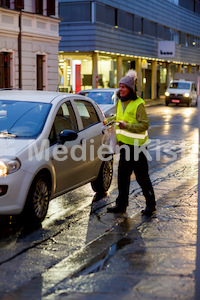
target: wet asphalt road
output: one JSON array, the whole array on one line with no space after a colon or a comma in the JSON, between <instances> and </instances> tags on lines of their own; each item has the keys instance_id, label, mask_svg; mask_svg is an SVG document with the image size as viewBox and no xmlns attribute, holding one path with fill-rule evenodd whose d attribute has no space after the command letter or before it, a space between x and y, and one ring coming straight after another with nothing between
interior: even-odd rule
<instances>
[{"instance_id":1,"label":"wet asphalt road","mask_svg":"<svg viewBox=\"0 0 200 300\"><path fill-rule=\"evenodd\" d=\"M115 227L124 222L123 218L106 213L107 206L114 202L117 195L117 159L116 157L113 182L108 195L101 197L95 195L89 184L55 199L50 204L48 214L41 228L33 229L26 229L21 226L17 218L11 218L7 221L5 217L0 220L0 295L2 298L7 294L15 290L29 282L33 278L39 276L52 266L56 265L89 245L107 232L111 232ZM149 151L149 158L150 174L155 190L157 199L193 178L197 178L197 157L198 137L197 108L193 107L181 107L173 106L167 107L161 106L155 106L147 107L150 124L149 136L151 141L148 147ZM130 203L127 214L128 218L132 219L145 205L144 200L133 174L130 191ZM71 267L68 276L79 269L79 266L84 263L84 259L88 254L81 255ZM127 226L123 229L123 233L132 229Z\"/></svg>"}]
</instances>

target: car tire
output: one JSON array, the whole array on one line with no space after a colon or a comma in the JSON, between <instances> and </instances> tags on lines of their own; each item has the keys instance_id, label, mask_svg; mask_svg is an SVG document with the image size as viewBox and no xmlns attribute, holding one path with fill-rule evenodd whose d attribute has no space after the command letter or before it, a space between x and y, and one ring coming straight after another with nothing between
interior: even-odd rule
<instances>
[{"instance_id":1,"label":"car tire","mask_svg":"<svg viewBox=\"0 0 200 300\"><path fill-rule=\"evenodd\" d=\"M39 174L34 180L31 186L29 191L24 209L22 214L23 218L23 221L25 221L25 223L30 223L30 225L39 225L45 219L48 209L50 197L50 184L48 178L43 174Z\"/></svg>"},{"instance_id":2,"label":"car tire","mask_svg":"<svg viewBox=\"0 0 200 300\"><path fill-rule=\"evenodd\" d=\"M107 161L103 161L97 178L95 181L91 182L92 189L97 193L99 194L104 193L109 190L112 181L113 171L113 156L112 159L111 159Z\"/></svg>"}]
</instances>

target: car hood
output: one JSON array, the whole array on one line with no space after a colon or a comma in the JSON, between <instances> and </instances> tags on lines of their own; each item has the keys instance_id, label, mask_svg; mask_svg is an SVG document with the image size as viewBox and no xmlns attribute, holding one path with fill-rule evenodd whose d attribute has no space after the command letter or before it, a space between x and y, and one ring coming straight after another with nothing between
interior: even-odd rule
<instances>
[{"instance_id":1,"label":"car hood","mask_svg":"<svg viewBox=\"0 0 200 300\"><path fill-rule=\"evenodd\" d=\"M14 156L14 157L18 155L21 151L30 145L34 140L32 139L26 139L8 138L0 138L0 157L7 157Z\"/></svg>"},{"instance_id":2,"label":"car hood","mask_svg":"<svg viewBox=\"0 0 200 300\"><path fill-rule=\"evenodd\" d=\"M190 93L190 89L175 89L171 88L167 90L169 93L175 94L179 94Z\"/></svg>"}]
</instances>

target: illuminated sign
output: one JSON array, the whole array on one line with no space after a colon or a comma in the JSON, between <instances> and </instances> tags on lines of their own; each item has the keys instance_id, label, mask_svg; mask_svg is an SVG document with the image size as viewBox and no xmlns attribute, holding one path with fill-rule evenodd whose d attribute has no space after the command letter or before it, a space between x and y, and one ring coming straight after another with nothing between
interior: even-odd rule
<instances>
[{"instance_id":1,"label":"illuminated sign","mask_svg":"<svg viewBox=\"0 0 200 300\"><path fill-rule=\"evenodd\" d=\"M174 58L175 56L175 41L159 41L158 44L158 57L161 58Z\"/></svg>"}]
</instances>

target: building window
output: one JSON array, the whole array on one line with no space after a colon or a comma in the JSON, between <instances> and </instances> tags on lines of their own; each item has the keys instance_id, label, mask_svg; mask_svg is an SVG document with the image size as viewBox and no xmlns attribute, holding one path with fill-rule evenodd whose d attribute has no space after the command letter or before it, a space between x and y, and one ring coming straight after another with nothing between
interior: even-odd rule
<instances>
[{"instance_id":1,"label":"building window","mask_svg":"<svg viewBox=\"0 0 200 300\"><path fill-rule=\"evenodd\" d=\"M195 1L195 13L200 14L200 2L198 1L199 2Z\"/></svg>"},{"instance_id":2,"label":"building window","mask_svg":"<svg viewBox=\"0 0 200 300\"><path fill-rule=\"evenodd\" d=\"M133 15L120 10L118 12L118 24L116 24L120 27L133 31Z\"/></svg>"},{"instance_id":3,"label":"building window","mask_svg":"<svg viewBox=\"0 0 200 300\"><path fill-rule=\"evenodd\" d=\"M179 32L175 30L171 29L170 28L171 40L176 42L174 43L178 45L179 43Z\"/></svg>"},{"instance_id":4,"label":"building window","mask_svg":"<svg viewBox=\"0 0 200 300\"><path fill-rule=\"evenodd\" d=\"M62 3L62 1L59 5L59 14L62 21L67 22L90 22L91 20L91 5L89 2L85 2L67 3Z\"/></svg>"},{"instance_id":5,"label":"building window","mask_svg":"<svg viewBox=\"0 0 200 300\"><path fill-rule=\"evenodd\" d=\"M171 32L169 27L164 27L164 39L167 40L171 40Z\"/></svg>"},{"instance_id":6,"label":"building window","mask_svg":"<svg viewBox=\"0 0 200 300\"><path fill-rule=\"evenodd\" d=\"M43 0L36 0L35 5L36 9L36 13L39 14L43 15Z\"/></svg>"},{"instance_id":7,"label":"building window","mask_svg":"<svg viewBox=\"0 0 200 300\"><path fill-rule=\"evenodd\" d=\"M9 88L10 86L10 53L6 52L2 52L1 54L0 52L0 88Z\"/></svg>"},{"instance_id":8,"label":"building window","mask_svg":"<svg viewBox=\"0 0 200 300\"><path fill-rule=\"evenodd\" d=\"M0 0L0 7L9 8L10 8L10 0Z\"/></svg>"},{"instance_id":9,"label":"building window","mask_svg":"<svg viewBox=\"0 0 200 300\"><path fill-rule=\"evenodd\" d=\"M179 0L166 0L174 4L179 5Z\"/></svg>"},{"instance_id":10,"label":"building window","mask_svg":"<svg viewBox=\"0 0 200 300\"><path fill-rule=\"evenodd\" d=\"M156 37L156 23L153 22L145 19L143 21L143 34L144 34Z\"/></svg>"},{"instance_id":11,"label":"building window","mask_svg":"<svg viewBox=\"0 0 200 300\"><path fill-rule=\"evenodd\" d=\"M37 90L45 90L47 89L46 82L47 84L46 67L46 56L44 55L37 55L36 58L36 65L37 81L37 87L36 85Z\"/></svg>"},{"instance_id":12,"label":"building window","mask_svg":"<svg viewBox=\"0 0 200 300\"><path fill-rule=\"evenodd\" d=\"M181 45L188 46L187 35L185 33L181 32L179 34L179 44Z\"/></svg>"},{"instance_id":13,"label":"building window","mask_svg":"<svg viewBox=\"0 0 200 300\"><path fill-rule=\"evenodd\" d=\"M142 18L138 16L135 16L134 14L134 32L141 34L142 34Z\"/></svg>"},{"instance_id":14,"label":"building window","mask_svg":"<svg viewBox=\"0 0 200 300\"><path fill-rule=\"evenodd\" d=\"M47 14L48 16L55 15L55 0L47 0Z\"/></svg>"},{"instance_id":15,"label":"building window","mask_svg":"<svg viewBox=\"0 0 200 300\"><path fill-rule=\"evenodd\" d=\"M164 39L164 26L159 24L157 24L157 38Z\"/></svg>"},{"instance_id":16,"label":"building window","mask_svg":"<svg viewBox=\"0 0 200 300\"><path fill-rule=\"evenodd\" d=\"M179 0L179 5L183 7L192 11L194 11L194 2L196 1L192 0Z\"/></svg>"},{"instance_id":17,"label":"building window","mask_svg":"<svg viewBox=\"0 0 200 300\"><path fill-rule=\"evenodd\" d=\"M103 4L97 3L96 4L96 21L99 22L100 22L114 26L116 25L116 12L115 8L113 8L109 6Z\"/></svg>"},{"instance_id":18,"label":"building window","mask_svg":"<svg viewBox=\"0 0 200 300\"><path fill-rule=\"evenodd\" d=\"M15 10L19 10L24 9L24 0L15 0Z\"/></svg>"}]
</instances>

